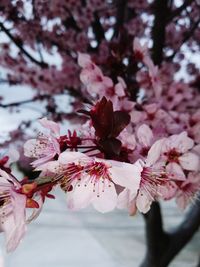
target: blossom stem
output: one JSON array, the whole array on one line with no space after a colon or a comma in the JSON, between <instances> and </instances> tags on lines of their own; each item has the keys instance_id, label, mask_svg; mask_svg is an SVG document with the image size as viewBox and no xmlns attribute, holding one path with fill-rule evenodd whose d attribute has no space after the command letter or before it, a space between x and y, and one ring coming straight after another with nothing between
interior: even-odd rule
<instances>
[{"instance_id":1,"label":"blossom stem","mask_svg":"<svg viewBox=\"0 0 200 267\"><path fill-rule=\"evenodd\" d=\"M96 146L76 146L76 148L81 149L95 149L98 147ZM75 148L72 146L68 146L68 148Z\"/></svg>"},{"instance_id":2,"label":"blossom stem","mask_svg":"<svg viewBox=\"0 0 200 267\"><path fill-rule=\"evenodd\" d=\"M96 148L93 148L83 151L83 153L86 153L96 150Z\"/></svg>"}]
</instances>

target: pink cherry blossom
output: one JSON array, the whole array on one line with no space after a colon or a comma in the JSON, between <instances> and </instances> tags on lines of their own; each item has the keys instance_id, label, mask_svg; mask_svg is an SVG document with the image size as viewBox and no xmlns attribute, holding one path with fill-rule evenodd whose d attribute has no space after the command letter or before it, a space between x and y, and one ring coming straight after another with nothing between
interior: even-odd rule
<instances>
[{"instance_id":1,"label":"pink cherry blossom","mask_svg":"<svg viewBox=\"0 0 200 267\"><path fill-rule=\"evenodd\" d=\"M189 137L188 137L186 132L182 132L181 134L175 135L170 136L170 137L159 140L154 143L149 152L151 156L156 158L157 161L160 157L166 164L166 169L171 173L177 174L179 177L182 176L183 180L185 176L183 170L192 171L197 171L199 167L199 157L196 153L192 152L191 151L194 145L194 141Z\"/></svg>"},{"instance_id":2,"label":"pink cherry blossom","mask_svg":"<svg viewBox=\"0 0 200 267\"><path fill-rule=\"evenodd\" d=\"M31 139L27 141L24 145L24 152L25 156L33 158L37 158L37 160L33 161L32 164L33 167L36 167L54 158L55 155L60 154L60 146L57 138L59 135L59 126L55 122L47 120L46 118L40 120L41 125L47 129L49 133L45 134L40 134L37 139Z\"/></svg>"},{"instance_id":3,"label":"pink cherry blossom","mask_svg":"<svg viewBox=\"0 0 200 267\"><path fill-rule=\"evenodd\" d=\"M143 45L141 45L140 40L137 38L135 38L133 42L133 50L135 54L136 59L140 60L144 62L148 61L149 59L149 55L148 44L146 43Z\"/></svg>"},{"instance_id":4,"label":"pink cherry blossom","mask_svg":"<svg viewBox=\"0 0 200 267\"><path fill-rule=\"evenodd\" d=\"M95 209L101 212L107 212L113 210L117 204L117 193L115 188L115 184L132 189L136 195L140 181L138 177L134 177L135 166L127 163L88 157L84 154L77 152L62 152L57 161L46 163L43 169L45 168L64 177L60 179L61 186L67 193L67 199L68 207L73 210L78 210L92 204Z\"/></svg>"},{"instance_id":5,"label":"pink cherry blossom","mask_svg":"<svg viewBox=\"0 0 200 267\"><path fill-rule=\"evenodd\" d=\"M9 175L4 171L0 170L1 181L0 184L0 200L1 204L0 209L0 218L1 216L0 225L1 231L5 232L6 240L6 247L8 252L13 251L17 247L24 235L26 231L25 212L26 200L26 196L16 192L21 186L13 177Z\"/></svg>"},{"instance_id":6,"label":"pink cherry blossom","mask_svg":"<svg viewBox=\"0 0 200 267\"><path fill-rule=\"evenodd\" d=\"M154 153L157 153L158 148L155 145L151 147L151 152L148 154L145 162L140 159L136 162L133 165L135 169L134 175L137 176L140 181L140 185L138 191L136 195L132 189L126 188L120 193L118 201L118 208L127 208L130 210L130 214L135 205L140 212L145 213L149 211L152 202L158 198L162 198L162 194L160 194L161 188L166 186L169 183L173 176L165 170L164 166L158 162L158 158L154 157ZM153 152L152 154L152 150L154 150Z\"/></svg>"},{"instance_id":7,"label":"pink cherry blossom","mask_svg":"<svg viewBox=\"0 0 200 267\"><path fill-rule=\"evenodd\" d=\"M177 204L180 209L185 209L189 203L193 202L196 200L198 192L199 192L200 188L200 174L198 173L194 173L190 172L187 179L185 181L177 182L177 188L178 188L176 196L176 200Z\"/></svg>"},{"instance_id":8,"label":"pink cherry blossom","mask_svg":"<svg viewBox=\"0 0 200 267\"><path fill-rule=\"evenodd\" d=\"M137 149L140 155L144 157L146 157L149 150L154 140L154 136L152 131L148 125L144 124L142 124L142 125L138 127L136 134L137 134L137 138L139 142L137 144Z\"/></svg>"}]
</instances>

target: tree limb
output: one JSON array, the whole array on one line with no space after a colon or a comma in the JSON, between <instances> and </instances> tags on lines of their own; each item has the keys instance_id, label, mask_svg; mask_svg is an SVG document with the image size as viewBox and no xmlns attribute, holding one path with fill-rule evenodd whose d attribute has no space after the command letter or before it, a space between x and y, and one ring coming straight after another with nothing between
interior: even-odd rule
<instances>
[{"instance_id":1,"label":"tree limb","mask_svg":"<svg viewBox=\"0 0 200 267\"><path fill-rule=\"evenodd\" d=\"M154 11L155 18L154 20L154 24L152 30L153 47L152 50L152 57L154 64L159 65L160 65L163 59L163 50L165 42L165 31L167 20L168 15L169 13L168 0L155 0L152 7Z\"/></svg>"},{"instance_id":2,"label":"tree limb","mask_svg":"<svg viewBox=\"0 0 200 267\"><path fill-rule=\"evenodd\" d=\"M125 10L127 2L127 0L116 0L117 13L116 14L116 24L115 22L113 37L111 38L118 37L120 30L124 22L125 14Z\"/></svg>"},{"instance_id":3,"label":"tree limb","mask_svg":"<svg viewBox=\"0 0 200 267\"><path fill-rule=\"evenodd\" d=\"M0 107L3 108L15 107L20 106L24 104L33 103L31 102L38 101L43 101L43 100L52 98L52 95L44 94L46 95L37 95L30 99L24 100L22 101L14 102L6 104L1 104L0 102Z\"/></svg>"},{"instance_id":4,"label":"tree limb","mask_svg":"<svg viewBox=\"0 0 200 267\"><path fill-rule=\"evenodd\" d=\"M42 61L39 61L36 59L26 51L21 43L21 42L18 41L10 32L3 24L3 23L0 22L0 27L2 30L11 40L19 49L26 57L34 63L43 68L47 68L48 66L48 64Z\"/></svg>"},{"instance_id":5,"label":"tree limb","mask_svg":"<svg viewBox=\"0 0 200 267\"><path fill-rule=\"evenodd\" d=\"M199 261L197 265L197 267L200 267L200 254L199 256Z\"/></svg>"},{"instance_id":6,"label":"tree limb","mask_svg":"<svg viewBox=\"0 0 200 267\"><path fill-rule=\"evenodd\" d=\"M188 6L193 2L195 1L193 0L185 0L185 2L178 8L173 11L167 19L168 23L169 22L179 15L180 15L181 12L187 8L187 6Z\"/></svg>"},{"instance_id":7,"label":"tree limb","mask_svg":"<svg viewBox=\"0 0 200 267\"><path fill-rule=\"evenodd\" d=\"M185 217L182 223L177 227L176 231L172 232L171 237L171 249L168 253L168 257L172 258L173 259L175 255L177 255L180 250L188 243L199 228L200 226L200 204L198 199L195 204L192 206L190 210Z\"/></svg>"},{"instance_id":8,"label":"tree limb","mask_svg":"<svg viewBox=\"0 0 200 267\"><path fill-rule=\"evenodd\" d=\"M104 30L100 22L99 16L98 16L97 12L94 12L94 22L92 24L93 32L96 38L96 40L98 44L98 46L105 37L104 32Z\"/></svg>"},{"instance_id":9,"label":"tree limb","mask_svg":"<svg viewBox=\"0 0 200 267\"><path fill-rule=\"evenodd\" d=\"M185 217L182 223L174 230L170 232L164 232L162 225L162 218L160 208L158 203L153 203L151 209L145 216L146 229L147 249L146 256L141 266L142 267L167 267L174 258L191 239L199 228L200 226L200 204L197 199L197 201L191 208Z\"/></svg>"},{"instance_id":10,"label":"tree limb","mask_svg":"<svg viewBox=\"0 0 200 267\"><path fill-rule=\"evenodd\" d=\"M167 247L169 242L169 238L167 234L164 232L163 227L162 216L160 206L158 202L153 202L155 203L152 203L151 209L148 213L144 215L146 227L146 237L147 249L145 259L142 264L141 267L155 267L159 266L159 262L160 260L159 255L162 255L165 250Z\"/></svg>"},{"instance_id":11,"label":"tree limb","mask_svg":"<svg viewBox=\"0 0 200 267\"><path fill-rule=\"evenodd\" d=\"M173 54L166 58L167 61L171 61L176 55L181 48L183 44L185 44L191 37L194 33L196 29L197 29L200 22L200 17L192 26L187 32L184 36L183 40L182 40L181 44L178 49L176 49L173 53Z\"/></svg>"}]
</instances>

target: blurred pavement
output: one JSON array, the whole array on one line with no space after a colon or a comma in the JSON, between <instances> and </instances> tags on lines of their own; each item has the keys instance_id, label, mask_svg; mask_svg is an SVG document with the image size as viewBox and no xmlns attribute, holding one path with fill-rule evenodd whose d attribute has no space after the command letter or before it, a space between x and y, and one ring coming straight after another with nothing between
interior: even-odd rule
<instances>
[{"instance_id":1,"label":"blurred pavement","mask_svg":"<svg viewBox=\"0 0 200 267\"><path fill-rule=\"evenodd\" d=\"M71 212L67 210L63 193L59 192L56 195L56 200L47 200L44 208L38 219L29 226L27 234L25 238L14 253L7 255L4 252L4 267L80 267L84 266L91 267L138 267L145 253L144 238L144 225L142 216L138 215L134 217L130 217L125 211L117 211L106 214L101 214L92 209L84 210L80 212ZM198 233L193 240L176 259L169 267L195 267L200 249L200 233ZM175 203L165 203L165 220L167 227L174 226L181 221L182 214L175 208Z\"/></svg>"}]
</instances>

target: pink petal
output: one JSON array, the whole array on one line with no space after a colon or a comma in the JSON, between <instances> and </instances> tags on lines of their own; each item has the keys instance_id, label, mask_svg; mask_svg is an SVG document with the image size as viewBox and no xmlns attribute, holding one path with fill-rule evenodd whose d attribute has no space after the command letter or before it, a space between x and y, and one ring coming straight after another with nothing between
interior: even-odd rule
<instances>
[{"instance_id":1,"label":"pink petal","mask_svg":"<svg viewBox=\"0 0 200 267\"><path fill-rule=\"evenodd\" d=\"M58 174L62 169L58 161L49 161L49 162L42 164L41 164L38 166L37 166L35 170L38 171L46 172L48 171L52 173L56 173Z\"/></svg>"},{"instance_id":2,"label":"pink petal","mask_svg":"<svg viewBox=\"0 0 200 267\"><path fill-rule=\"evenodd\" d=\"M108 212L112 210L116 207L117 203L117 195L116 190L114 184L110 182L105 180L104 183L102 183L103 179L100 179L98 183L96 184L95 189L96 192L99 192L99 196L95 195L95 196L92 201L92 204L94 208L98 211L102 213L104 213Z\"/></svg>"},{"instance_id":3,"label":"pink petal","mask_svg":"<svg viewBox=\"0 0 200 267\"><path fill-rule=\"evenodd\" d=\"M40 167L39 166L44 164L53 159L55 155L55 153L52 154L50 154L42 158L36 160L31 163L31 164L33 167L34 168Z\"/></svg>"},{"instance_id":4,"label":"pink petal","mask_svg":"<svg viewBox=\"0 0 200 267\"><path fill-rule=\"evenodd\" d=\"M179 160L181 165L183 169L191 171L198 171L199 167L199 156L193 153L189 152L187 153L186 153L179 157Z\"/></svg>"},{"instance_id":5,"label":"pink petal","mask_svg":"<svg viewBox=\"0 0 200 267\"><path fill-rule=\"evenodd\" d=\"M80 152L72 152L68 151L70 152L65 152L61 153L58 160L60 164L65 165L71 163L76 163L80 161L78 160L83 160L84 162L84 160L88 161L90 158L84 154Z\"/></svg>"},{"instance_id":6,"label":"pink petal","mask_svg":"<svg viewBox=\"0 0 200 267\"><path fill-rule=\"evenodd\" d=\"M141 177L141 173L143 169L143 168L141 165L140 161L138 161L134 164L130 164L122 162L109 161L112 165L112 166L109 170L111 177L114 182L115 183L127 188L131 190L132 193L136 195L139 188Z\"/></svg>"},{"instance_id":7,"label":"pink petal","mask_svg":"<svg viewBox=\"0 0 200 267\"><path fill-rule=\"evenodd\" d=\"M24 147L24 155L27 157L35 157L36 152L32 152L34 151L34 149L39 142L38 140L34 139L29 139L29 140L25 142Z\"/></svg>"},{"instance_id":8,"label":"pink petal","mask_svg":"<svg viewBox=\"0 0 200 267\"><path fill-rule=\"evenodd\" d=\"M139 141L143 146L148 147L150 146L153 139L153 135L152 131L148 125L144 124L143 124L138 128L137 132L137 136L139 140Z\"/></svg>"},{"instance_id":9,"label":"pink petal","mask_svg":"<svg viewBox=\"0 0 200 267\"><path fill-rule=\"evenodd\" d=\"M172 173L175 180L182 180L180 181L184 180L183 181L185 180L185 175L180 165L174 162L169 163L166 167L166 171L170 173L172 176Z\"/></svg>"},{"instance_id":10,"label":"pink petal","mask_svg":"<svg viewBox=\"0 0 200 267\"><path fill-rule=\"evenodd\" d=\"M179 152L184 153L186 152L194 146L194 141L190 138L187 136L187 132L182 132L182 133L178 135L174 135L169 138L169 139L171 142L171 148L176 147Z\"/></svg>"},{"instance_id":11,"label":"pink petal","mask_svg":"<svg viewBox=\"0 0 200 267\"><path fill-rule=\"evenodd\" d=\"M175 183L173 182L169 182L167 183L163 186L160 186L158 189L158 196L159 194L161 198L165 200L169 200L173 198L176 194L177 190L177 187Z\"/></svg>"},{"instance_id":12,"label":"pink petal","mask_svg":"<svg viewBox=\"0 0 200 267\"><path fill-rule=\"evenodd\" d=\"M130 198L130 190L126 188L118 195L118 197L117 208L122 209L128 209Z\"/></svg>"},{"instance_id":13,"label":"pink petal","mask_svg":"<svg viewBox=\"0 0 200 267\"><path fill-rule=\"evenodd\" d=\"M70 210L74 210L74 211L87 207L91 202L92 198L94 198L94 194L93 189L94 188L93 183L92 184L89 180L89 183L87 178L80 180L80 183L75 182L73 185L72 183L73 189L72 191L67 193L67 205ZM88 186L85 186L86 185Z\"/></svg>"},{"instance_id":14,"label":"pink petal","mask_svg":"<svg viewBox=\"0 0 200 267\"><path fill-rule=\"evenodd\" d=\"M164 139L161 139L157 141L153 144L148 152L147 159L146 158L146 163L149 167L150 166L156 163L160 158L163 145L163 144L166 140L166 138L162 138Z\"/></svg>"},{"instance_id":15,"label":"pink petal","mask_svg":"<svg viewBox=\"0 0 200 267\"><path fill-rule=\"evenodd\" d=\"M136 205L135 198L135 194L132 194L130 190L125 188L119 195L118 197L117 208L122 209L128 209L131 216L135 214L137 210Z\"/></svg>"},{"instance_id":16,"label":"pink petal","mask_svg":"<svg viewBox=\"0 0 200 267\"><path fill-rule=\"evenodd\" d=\"M84 68L90 65L91 63L91 59L89 55L84 53L80 53L79 51L78 56L78 62L79 66L83 67Z\"/></svg>"},{"instance_id":17,"label":"pink petal","mask_svg":"<svg viewBox=\"0 0 200 267\"><path fill-rule=\"evenodd\" d=\"M153 200L152 197L143 190L141 189L138 194L137 198L136 199L136 205L139 211L143 213L147 213L150 209L150 207L152 203Z\"/></svg>"},{"instance_id":18,"label":"pink petal","mask_svg":"<svg viewBox=\"0 0 200 267\"><path fill-rule=\"evenodd\" d=\"M14 251L19 244L25 233L25 229L21 226L16 227L14 217L12 213L6 218L2 226L4 233L5 231L6 243L6 248L7 252L11 252Z\"/></svg>"},{"instance_id":19,"label":"pink petal","mask_svg":"<svg viewBox=\"0 0 200 267\"><path fill-rule=\"evenodd\" d=\"M136 201L134 198L129 204L129 214L130 216L134 216L135 215L137 211Z\"/></svg>"},{"instance_id":20,"label":"pink petal","mask_svg":"<svg viewBox=\"0 0 200 267\"><path fill-rule=\"evenodd\" d=\"M60 133L60 128L58 124L52 121L47 119L48 118L43 118L39 120L40 124L45 128L49 129L50 131L56 135L59 135Z\"/></svg>"},{"instance_id":21,"label":"pink petal","mask_svg":"<svg viewBox=\"0 0 200 267\"><path fill-rule=\"evenodd\" d=\"M177 196L176 201L177 204L180 209L183 210L186 208L189 202L189 198L185 197L187 196L183 194L181 194Z\"/></svg>"},{"instance_id":22,"label":"pink petal","mask_svg":"<svg viewBox=\"0 0 200 267\"><path fill-rule=\"evenodd\" d=\"M25 210L26 198L24 195L18 194L13 191L11 199L13 207L13 212L15 213L11 213L5 220L4 225L3 225L6 237L6 247L8 252L10 252L16 249L24 235L26 231L25 216Z\"/></svg>"}]
</instances>

